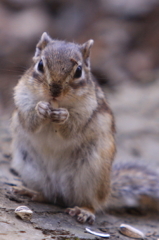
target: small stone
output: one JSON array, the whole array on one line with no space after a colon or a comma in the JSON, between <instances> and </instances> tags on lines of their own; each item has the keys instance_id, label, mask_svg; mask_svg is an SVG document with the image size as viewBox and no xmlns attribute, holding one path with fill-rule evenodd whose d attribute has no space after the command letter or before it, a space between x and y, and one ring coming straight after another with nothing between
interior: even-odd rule
<instances>
[{"instance_id":1,"label":"small stone","mask_svg":"<svg viewBox=\"0 0 159 240\"><path fill-rule=\"evenodd\" d=\"M32 217L33 211L26 206L20 206L15 209L15 214L21 218L23 220L25 220L30 221Z\"/></svg>"},{"instance_id":2,"label":"small stone","mask_svg":"<svg viewBox=\"0 0 159 240\"><path fill-rule=\"evenodd\" d=\"M133 238L140 239L144 239L145 237L144 233L137 229L129 225L125 224L121 224L120 227L119 232L128 237Z\"/></svg>"}]
</instances>

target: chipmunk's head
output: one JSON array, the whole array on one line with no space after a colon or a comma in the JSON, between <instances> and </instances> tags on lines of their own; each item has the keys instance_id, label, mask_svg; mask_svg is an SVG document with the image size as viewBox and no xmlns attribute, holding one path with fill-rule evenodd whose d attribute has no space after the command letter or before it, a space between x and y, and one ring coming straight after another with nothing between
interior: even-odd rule
<instances>
[{"instance_id":1,"label":"chipmunk's head","mask_svg":"<svg viewBox=\"0 0 159 240\"><path fill-rule=\"evenodd\" d=\"M91 47L94 41L90 40L82 45L80 45L63 41L55 40L51 39L49 35L45 31L42 35L40 40L37 45L35 55L33 59L34 63L33 78L42 83L45 88L49 93L51 98L55 100L66 97L68 98L74 95L82 95L88 88L90 81L91 83L90 70L90 63L89 59Z\"/></svg>"}]
</instances>

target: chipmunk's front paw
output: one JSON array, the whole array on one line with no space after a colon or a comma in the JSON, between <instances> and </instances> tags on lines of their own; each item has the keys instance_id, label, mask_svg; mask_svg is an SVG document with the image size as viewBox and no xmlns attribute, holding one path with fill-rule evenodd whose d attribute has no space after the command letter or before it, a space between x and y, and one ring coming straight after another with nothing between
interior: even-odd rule
<instances>
[{"instance_id":1,"label":"chipmunk's front paw","mask_svg":"<svg viewBox=\"0 0 159 240\"><path fill-rule=\"evenodd\" d=\"M69 113L67 109L63 108L56 108L58 109L53 109L50 114L50 119L54 122L59 123L63 123L68 119L69 115Z\"/></svg>"},{"instance_id":2,"label":"chipmunk's front paw","mask_svg":"<svg viewBox=\"0 0 159 240\"><path fill-rule=\"evenodd\" d=\"M63 108L55 108L57 109L52 108L51 104L47 102L41 101L37 103L36 108L35 108L39 117L43 119L49 118L52 122L60 123L64 123L68 118L69 117L69 113L67 109Z\"/></svg>"},{"instance_id":3,"label":"chipmunk's front paw","mask_svg":"<svg viewBox=\"0 0 159 240\"><path fill-rule=\"evenodd\" d=\"M72 208L68 208L64 211L67 213L71 216L74 217L74 216L76 217L78 222L83 223L88 222L89 224L93 224L95 220L95 216L92 212L91 210L85 208L81 208L76 206L77 207Z\"/></svg>"},{"instance_id":4,"label":"chipmunk's front paw","mask_svg":"<svg viewBox=\"0 0 159 240\"><path fill-rule=\"evenodd\" d=\"M42 101L41 101L37 103L36 108L35 108L37 113L39 117L43 119L48 118L49 118L50 113L52 109L51 105L50 104L50 103Z\"/></svg>"}]
</instances>

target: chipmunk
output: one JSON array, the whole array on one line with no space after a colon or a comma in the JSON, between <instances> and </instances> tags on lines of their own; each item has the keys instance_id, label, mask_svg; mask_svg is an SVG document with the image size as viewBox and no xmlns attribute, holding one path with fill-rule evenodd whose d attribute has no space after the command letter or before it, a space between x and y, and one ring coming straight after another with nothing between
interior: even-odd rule
<instances>
[{"instance_id":1,"label":"chipmunk","mask_svg":"<svg viewBox=\"0 0 159 240\"><path fill-rule=\"evenodd\" d=\"M29 191L34 200L41 201L45 199L50 202L66 207L66 212L70 215L76 217L78 221L82 223L86 222L93 223L95 219L95 213L106 208L113 208L115 204L121 208L125 203L131 207L133 200L132 196L126 193L128 201L124 200L124 189L116 188L122 181L122 173L121 177L118 170L114 170L114 183L112 180L112 192L110 188L111 170L116 150L114 137L115 131L115 126L113 114L106 100L103 92L91 74L90 59L90 51L93 44L93 40L88 41L82 45L52 39L47 33L43 33L40 40L37 45L32 65L21 78L16 87L14 93L14 98L16 109L12 117L12 125L13 141L12 145L13 151L12 168L17 171L28 188L35 190L37 193ZM133 167L129 170L133 172Z\"/></svg>"}]
</instances>

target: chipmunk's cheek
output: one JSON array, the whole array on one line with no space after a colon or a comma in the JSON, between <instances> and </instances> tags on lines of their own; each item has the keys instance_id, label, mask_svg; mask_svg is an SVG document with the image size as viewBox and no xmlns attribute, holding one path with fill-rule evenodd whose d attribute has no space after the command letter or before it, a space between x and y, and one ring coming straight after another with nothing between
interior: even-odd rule
<instances>
[{"instance_id":1,"label":"chipmunk's cheek","mask_svg":"<svg viewBox=\"0 0 159 240\"><path fill-rule=\"evenodd\" d=\"M74 82L70 83L71 88L75 90L78 89L80 89L86 86L87 83L86 83L85 79L79 79L81 80L72 81Z\"/></svg>"},{"instance_id":2,"label":"chipmunk's cheek","mask_svg":"<svg viewBox=\"0 0 159 240\"><path fill-rule=\"evenodd\" d=\"M65 97L68 95L69 95L70 91L70 86L69 88L67 87L63 89L62 96Z\"/></svg>"}]
</instances>

